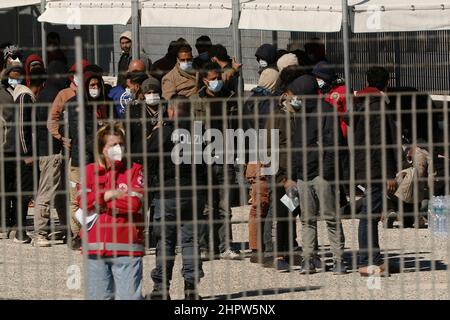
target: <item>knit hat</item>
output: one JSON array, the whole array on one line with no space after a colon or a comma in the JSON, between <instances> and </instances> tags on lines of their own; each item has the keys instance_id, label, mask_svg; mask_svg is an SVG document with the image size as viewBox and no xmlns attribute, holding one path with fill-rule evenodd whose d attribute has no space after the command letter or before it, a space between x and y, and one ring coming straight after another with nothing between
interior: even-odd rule
<instances>
[{"instance_id":1,"label":"knit hat","mask_svg":"<svg viewBox=\"0 0 450 320\"><path fill-rule=\"evenodd\" d=\"M161 85L158 79L157 79L153 77L149 77L149 78L145 80L142 84L142 92L145 93L151 90L161 93Z\"/></svg>"},{"instance_id":2,"label":"knit hat","mask_svg":"<svg viewBox=\"0 0 450 320\"><path fill-rule=\"evenodd\" d=\"M277 88L279 74L277 70L270 68L266 68L268 69L263 70L261 74L259 79L258 86L273 91Z\"/></svg>"},{"instance_id":3,"label":"knit hat","mask_svg":"<svg viewBox=\"0 0 450 320\"><path fill-rule=\"evenodd\" d=\"M280 57L277 62L277 66L280 73L282 72L282 70L289 66L295 65L298 66L299 64L298 59L296 55L292 53L288 53Z\"/></svg>"},{"instance_id":4,"label":"knit hat","mask_svg":"<svg viewBox=\"0 0 450 320\"><path fill-rule=\"evenodd\" d=\"M131 31L127 31L123 32L120 36L119 41L123 38L126 38L130 40L131 42L132 40L132 35Z\"/></svg>"},{"instance_id":5,"label":"knit hat","mask_svg":"<svg viewBox=\"0 0 450 320\"><path fill-rule=\"evenodd\" d=\"M317 63L313 69L312 74L324 80L325 82L330 83L334 81L337 77L334 69L330 64L325 61L320 61L322 62Z\"/></svg>"}]
</instances>

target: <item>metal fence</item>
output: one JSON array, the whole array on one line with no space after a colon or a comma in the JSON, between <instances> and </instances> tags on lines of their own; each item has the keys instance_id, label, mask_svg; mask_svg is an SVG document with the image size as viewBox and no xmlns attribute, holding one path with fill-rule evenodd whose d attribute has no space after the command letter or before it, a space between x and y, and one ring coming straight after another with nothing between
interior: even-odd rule
<instances>
[{"instance_id":1,"label":"metal fence","mask_svg":"<svg viewBox=\"0 0 450 320\"><path fill-rule=\"evenodd\" d=\"M116 283L115 298L121 298L120 277L125 276L147 298L156 293L184 299L187 283L199 283L193 290L206 299L370 299L449 298L450 279L447 266L450 249L447 225L438 230L436 223L449 220L446 210L441 217L435 208L448 209L444 199L439 207L432 196L449 195L449 170L448 103L445 99L442 108L435 105L427 92L397 92L354 97L355 106L351 112L341 114L317 95L297 94L302 103L297 110L287 93L261 98L176 98L150 109L141 102L130 106L124 119L113 119L113 102L91 103L86 101L87 87L80 86L73 100L65 104L65 116L60 121L60 134L73 144L51 159L40 156L40 145L45 139L52 155L53 138L46 129L48 120L36 120L39 112L49 113L50 103L1 104L2 119L12 112L16 116L2 123L0 156L1 182L1 222L4 239L0 241L0 297L5 298L36 299L81 299L98 294L102 299L113 296L102 277L102 263L111 263ZM106 258L138 255L144 246L143 266L131 271ZM108 148L100 150L97 132L110 122L118 124L106 136L120 137L124 129L124 140L108 141ZM78 208L82 208L81 223L82 251L73 250L74 215ZM83 168L91 161L106 164L107 157L117 175ZM125 147L125 167L110 160L121 152L109 153L117 145ZM21 234L25 229L35 245L17 243ZM389 278L377 273L382 268L381 259L390 264ZM400 196L388 188L393 179L404 190ZM58 181L59 188L50 192L50 199L42 195L42 186L50 189ZM40 244L34 231L39 223L45 237ZM77 62L82 59L82 45L79 39L76 48ZM11 148L6 149L8 130L14 130ZM349 134L346 141L341 135L343 122ZM105 193L114 189L119 192L109 200ZM105 106L103 118L99 116L99 106ZM47 204L62 209L48 211ZM346 271L338 264L345 260ZM80 67L77 78L84 79ZM267 107L264 112L259 109L263 103ZM31 153L22 152L31 145ZM358 269L373 264L369 270ZM377 255L378 241L382 252ZM359 263L358 258L370 260Z\"/></svg>"}]
</instances>

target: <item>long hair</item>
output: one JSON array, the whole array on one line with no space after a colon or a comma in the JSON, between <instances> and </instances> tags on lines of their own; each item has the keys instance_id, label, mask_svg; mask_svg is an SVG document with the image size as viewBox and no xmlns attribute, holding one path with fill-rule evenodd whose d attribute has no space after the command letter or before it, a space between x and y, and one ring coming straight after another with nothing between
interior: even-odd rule
<instances>
[{"instance_id":1,"label":"long hair","mask_svg":"<svg viewBox=\"0 0 450 320\"><path fill-rule=\"evenodd\" d=\"M106 163L103 153L104 146L106 145L106 136L113 135L121 137L124 142L125 140L125 132L124 128L123 123L119 122L106 122L97 132L97 142L96 147L97 145L97 150L95 150L95 154L96 160L100 160L104 164Z\"/></svg>"}]
</instances>

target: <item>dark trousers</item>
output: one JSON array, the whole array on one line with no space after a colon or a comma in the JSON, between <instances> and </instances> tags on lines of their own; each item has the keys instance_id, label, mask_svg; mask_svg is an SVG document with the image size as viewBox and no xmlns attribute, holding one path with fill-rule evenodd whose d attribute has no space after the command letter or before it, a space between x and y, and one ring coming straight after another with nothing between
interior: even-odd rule
<instances>
[{"instance_id":1,"label":"dark trousers","mask_svg":"<svg viewBox=\"0 0 450 320\"><path fill-rule=\"evenodd\" d=\"M5 159L8 158L14 158L16 154L4 154L5 160L3 164L3 171L0 175L0 179L4 179L0 185L4 185L4 190L1 190L2 194L0 197L0 208L1 210L0 223L3 228L11 227L20 225L22 227L20 232L25 231L27 212L28 214L28 205L33 196L33 167L25 165L25 163L21 159L19 166L15 159ZM19 173L17 173L17 168L19 168ZM5 225L3 225L3 221L5 221Z\"/></svg>"},{"instance_id":2,"label":"dark trousers","mask_svg":"<svg viewBox=\"0 0 450 320\"><path fill-rule=\"evenodd\" d=\"M198 241L198 224L194 224L194 216L200 217L200 213L203 209L203 201L199 199L197 205L196 212L194 212L192 198L186 198L174 199L176 198L164 199L155 198L153 201L154 209L154 231L157 242L156 249L156 267L151 271L151 276L156 288L162 291L164 286L168 289L172 278L175 259L175 251L179 232L181 236L182 260L182 275L186 282L192 283L196 283L204 276Z\"/></svg>"},{"instance_id":3,"label":"dark trousers","mask_svg":"<svg viewBox=\"0 0 450 320\"><path fill-rule=\"evenodd\" d=\"M378 265L383 264L383 259L380 251L378 229L378 223L382 210L383 192L381 184L373 184L367 187L365 191L362 209L359 218L359 228L358 232L359 248L359 266ZM371 196L371 201L369 204L369 193Z\"/></svg>"}]
</instances>

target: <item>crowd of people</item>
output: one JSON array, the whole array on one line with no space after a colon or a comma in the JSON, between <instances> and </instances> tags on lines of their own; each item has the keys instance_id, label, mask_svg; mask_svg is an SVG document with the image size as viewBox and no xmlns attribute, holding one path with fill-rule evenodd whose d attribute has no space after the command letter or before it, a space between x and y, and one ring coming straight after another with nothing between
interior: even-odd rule
<instances>
[{"instance_id":1,"label":"crowd of people","mask_svg":"<svg viewBox=\"0 0 450 320\"><path fill-rule=\"evenodd\" d=\"M318 40L306 43L303 50L277 50L272 44L264 44L257 49L255 57L259 67L259 83L241 105L238 96L242 65L230 58L225 47L204 36L197 39L195 57L192 47L182 38L172 41L165 56L153 63L147 59L133 59L131 54L132 34L128 30L120 36L121 55L116 86L112 87L104 82L102 68L85 60L68 68L57 34L49 34L49 50L47 67L38 55L32 53L24 59L21 49L11 44L2 45L2 68L0 94L1 224L2 230L15 231L14 242L42 247L49 247L58 235L74 250L82 250L87 256L87 299L142 299L142 257L145 253L146 236L156 251L156 265L151 274L154 286L150 299L170 299L169 291L178 243L181 247L186 299L199 299L198 284L204 275L202 261L209 259L241 260L245 257L233 244L231 209L236 203L239 176L245 176L249 189L248 236L251 262L283 272L291 271L293 265L300 265L300 274L310 274L326 269L325 260L319 255L317 220L325 220L333 259L332 272L345 275L351 266L344 256L345 238L340 218L350 209L350 149L353 148L355 176L361 200L359 219L359 254L358 271L362 276L383 275L389 272L389 266L383 260L378 239L378 222L388 210L395 211L398 203L414 213L430 187L436 195L445 192L443 176L443 132L437 125L432 127L435 150L427 150L428 129L423 137L407 112L401 120L395 118L395 98L389 95L389 72L383 67L371 67L366 74L367 86L351 95L354 113L347 113L346 82L326 59L324 46ZM265 164L260 161L248 161L243 172L235 164L175 163L171 155L177 143L173 133L179 129L191 131L195 122L201 122L203 130L211 129L223 133L228 129L277 130L279 145L268 145L268 151L279 150L279 167L273 176L262 174ZM32 232L27 231L26 219L30 202L34 207L34 224ZM58 213L61 228L56 233L51 221L51 208ZM297 206L290 209L279 200L285 194ZM297 240L296 216L302 225L301 246ZM418 191L412 193L414 173L419 177ZM419 226L419 216L409 216L410 223ZM351 131L354 137L352 147L347 144ZM382 207L386 196L391 203L388 208ZM83 124L84 135L80 135L80 120ZM225 157L217 149L214 157ZM148 218L151 230L144 230ZM84 119L79 115L82 106ZM76 72L82 68L82 77Z\"/></svg>"}]
</instances>

